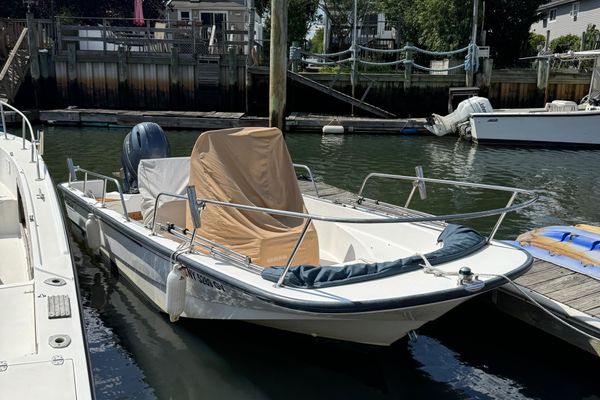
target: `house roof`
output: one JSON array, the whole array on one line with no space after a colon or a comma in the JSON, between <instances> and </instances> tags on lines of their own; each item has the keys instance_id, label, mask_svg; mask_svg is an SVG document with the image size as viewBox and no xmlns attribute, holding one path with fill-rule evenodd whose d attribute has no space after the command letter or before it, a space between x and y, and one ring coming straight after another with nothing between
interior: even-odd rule
<instances>
[{"instance_id":1,"label":"house roof","mask_svg":"<svg viewBox=\"0 0 600 400\"><path fill-rule=\"evenodd\" d=\"M217 10L235 10L246 9L245 0L205 0L199 1L179 0L174 0L170 5L175 9L184 9Z\"/></svg>"},{"instance_id":2,"label":"house roof","mask_svg":"<svg viewBox=\"0 0 600 400\"><path fill-rule=\"evenodd\" d=\"M545 4L541 5L538 9L539 11L543 11L554 8L561 5L572 3L573 3L579 0L552 0Z\"/></svg>"}]
</instances>

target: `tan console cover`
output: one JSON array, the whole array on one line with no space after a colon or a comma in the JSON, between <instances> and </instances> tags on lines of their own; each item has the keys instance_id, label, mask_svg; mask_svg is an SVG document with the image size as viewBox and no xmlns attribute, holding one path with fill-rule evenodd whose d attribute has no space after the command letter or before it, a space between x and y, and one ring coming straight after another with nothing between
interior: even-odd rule
<instances>
[{"instance_id":1,"label":"tan console cover","mask_svg":"<svg viewBox=\"0 0 600 400\"><path fill-rule=\"evenodd\" d=\"M195 185L198 197L260 207L299 212L304 212L305 208L292 163L281 131L275 128L234 128L205 132L198 139L191 154L190 175L190 185ZM306 220L207 204L201 215L201 235L251 258L253 263L266 267L285 264L302 230ZM319 247L315 229L312 224L292 264L319 264ZM187 227L192 228L193 224L188 210L186 218Z\"/></svg>"}]
</instances>

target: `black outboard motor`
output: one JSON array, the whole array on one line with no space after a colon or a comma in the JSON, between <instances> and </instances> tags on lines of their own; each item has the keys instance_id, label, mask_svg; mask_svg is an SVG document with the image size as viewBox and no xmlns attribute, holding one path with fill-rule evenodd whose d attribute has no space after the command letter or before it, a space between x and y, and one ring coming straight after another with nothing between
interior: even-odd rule
<instances>
[{"instance_id":1,"label":"black outboard motor","mask_svg":"<svg viewBox=\"0 0 600 400\"><path fill-rule=\"evenodd\" d=\"M161 158L165 158L170 156L170 146L166 136L163 130L158 124L150 122L144 122L136 125L127 135L124 140L121 159L124 175L124 190L129 193L136 193L138 190L138 176L137 171L140 160L144 159Z\"/></svg>"}]
</instances>

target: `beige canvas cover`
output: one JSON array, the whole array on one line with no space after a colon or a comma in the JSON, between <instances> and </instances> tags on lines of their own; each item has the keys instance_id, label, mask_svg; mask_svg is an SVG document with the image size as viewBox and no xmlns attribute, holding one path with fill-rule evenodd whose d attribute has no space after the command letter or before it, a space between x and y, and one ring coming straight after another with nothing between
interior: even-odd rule
<instances>
[{"instance_id":1,"label":"beige canvas cover","mask_svg":"<svg viewBox=\"0 0 600 400\"><path fill-rule=\"evenodd\" d=\"M156 198L160 193L172 193L182 195L186 195L186 190L189 180L189 171L190 157L172 157L170 158L142 159L138 166L138 185L140 194L142 198L140 210L143 218L144 225L148 226L152 225ZM158 203L157 222L166 222L173 223L179 226L184 226L186 219L185 209L187 204L186 200L182 200L167 196L161 196Z\"/></svg>"},{"instance_id":2,"label":"beige canvas cover","mask_svg":"<svg viewBox=\"0 0 600 400\"><path fill-rule=\"evenodd\" d=\"M190 184L195 186L199 198L212 199L247 205L290 211L303 212L305 208L290 156L280 130L273 128L233 128L206 132L198 138L191 155L190 172ZM252 258L252 262L265 267L285 264L302 230L306 220L247 211L226 207L207 205L201 215L201 235ZM316 232L312 224L292 264L305 264L319 265L319 250ZM192 229L192 223L188 210L187 227Z\"/></svg>"}]
</instances>

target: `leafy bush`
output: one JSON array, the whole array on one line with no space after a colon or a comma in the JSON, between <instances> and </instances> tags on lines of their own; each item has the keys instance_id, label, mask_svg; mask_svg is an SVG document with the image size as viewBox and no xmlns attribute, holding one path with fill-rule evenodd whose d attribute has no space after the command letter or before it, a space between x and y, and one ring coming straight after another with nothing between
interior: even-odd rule
<instances>
[{"instance_id":1,"label":"leafy bush","mask_svg":"<svg viewBox=\"0 0 600 400\"><path fill-rule=\"evenodd\" d=\"M539 51L541 47L542 49L544 45L546 40L544 35L533 32L530 33L528 44L529 45L528 54L529 55L536 55Z\"/></svg>"},{"instance_id":2,"label":"leafy bush","mask_svg":"<svg viewBox=\"0 0 600 400\"><path fill-rule=\"evenodd\" d=\"M570 50L575 51L580 50L581 44L581 40L577 35L567 34L553 39L550 43L550 48L553 53L564 53Z\"/></svg>"}]
</instances>

